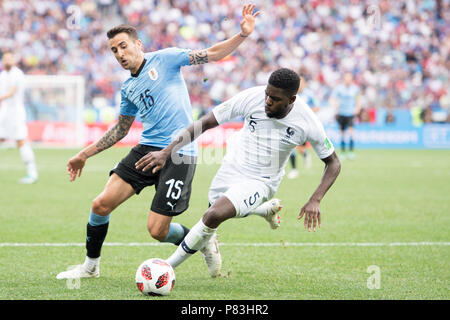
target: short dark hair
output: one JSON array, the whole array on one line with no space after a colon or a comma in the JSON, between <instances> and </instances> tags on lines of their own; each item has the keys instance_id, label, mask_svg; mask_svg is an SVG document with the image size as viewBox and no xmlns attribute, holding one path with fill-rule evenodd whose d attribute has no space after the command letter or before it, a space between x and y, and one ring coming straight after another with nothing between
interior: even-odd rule
<instances>
[{"instance_id":1,"label":"short dark hair","mask_svg":"<svg viewBox=\"0 0 450 320\"><path fill-rule=\"evenodd\" d=\"M297 73L290 69L285 68L281 68L271 73L268 83L273 86L278 88L283 89L288 96L292 96L297 94L300 84L300 78Z\"/></svg>"},{"instance_id":2,"label":"short dark hair","mask_svg":"<svg viewBox=\"0 0 450 320\"><path fill-rule=\"evenodd\" d=\"M110 39L114 38L117 34L121 33L125 33L127 34L133 39L137 40L138 38L138 34L136 28L130 25L122 24L120 25L115 27L107 31L107 35L108 39Z\"/></svg>"}]
</instances>

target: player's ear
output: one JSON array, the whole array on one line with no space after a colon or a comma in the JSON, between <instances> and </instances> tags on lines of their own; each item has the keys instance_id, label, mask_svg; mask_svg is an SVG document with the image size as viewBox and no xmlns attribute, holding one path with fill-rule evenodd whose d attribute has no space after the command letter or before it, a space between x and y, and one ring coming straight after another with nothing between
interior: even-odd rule
<instances>
[{"instance_id":1,"label":"player's ear","mask_svg":"<svg viewBox=\"0 0 450 320\"><path fill-rule=\"evenodd\" d=\"M289 100L289 104L291 104L295 102L297 96L296 95L292 95L294 96L291 96Z\"/></svg>"},{"instance_id":2,"label":"player's ear","mask_svg":"<svg viewBox=\"0 0 450 320\"><path fill-rule=\"evenodd\" d=\"M142 50L143 50L143 44L141 40L142 39L137 39L136 41L136 45Z\"/></svg>"},{"instance_id":3,"label":"player's ear","mask_svg":"<svg viewBox=\"0 0 450 320\"><path fill-rule=\"evenodd\" d=\"M299 88L297 93L300 94L303 90L306 84L306 79L305 81L304 77L300 76L300 83Z\"/></svg>"}]
</instances>

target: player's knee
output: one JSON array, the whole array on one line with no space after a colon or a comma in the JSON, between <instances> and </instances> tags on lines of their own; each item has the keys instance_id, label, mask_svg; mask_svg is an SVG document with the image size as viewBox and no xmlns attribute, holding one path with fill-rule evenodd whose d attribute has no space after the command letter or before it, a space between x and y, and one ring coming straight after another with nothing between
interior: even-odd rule
<instances>
[{"instance_id":1,"label":"player's knee","mask_svg":"<svg viewBox=\"0 0 450 320\"><path fill-rule=\"evenodd\" d=\"M169 231L165 229L160 226L157 226L150 223L148 223L147 226L147 228L152 238L158 241L162 242L166 239L168 232Z\"/></svg>"},{"instance_id":2,"label":"player's knee","mask_svg":"<svg viewBox=\"0 0 450 320\"><path fill-rule=\"evenodd\" d=\"M224 218L223 214L213 206L209 208L208 209L205 213L202 220L205 225L211 228L217 228L222 222L226 220L226 218Z\"/></svg>"},{"instance_id":3,"label":"player's knee","mask_svg":"<svg viewBox=\"0 0 450 320\"><path fill-rule=\"evenodd\" d=\"M112 209L110 205L101 197L98 197L93 201L92 206L92 211L96 214L101 216L105 216L111 213Z\"/></svg>"}]
</instances>

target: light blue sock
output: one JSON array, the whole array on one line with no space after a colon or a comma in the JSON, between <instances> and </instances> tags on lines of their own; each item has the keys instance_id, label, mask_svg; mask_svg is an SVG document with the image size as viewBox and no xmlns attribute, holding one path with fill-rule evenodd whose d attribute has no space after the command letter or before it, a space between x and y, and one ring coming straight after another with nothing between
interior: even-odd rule
<instances>
[{"instance_id":1,"label":"light blue sock","mask_svg":"<svg viewBox=\"0 0 450 320\"><path fill-rule=\"evenodd\" d=\"M110 216L110 214L106 215L108 216L103 216L95 214L92 210L90 213L89 219L89 223L90 225L95 227L96 226L103 225L109 222Z\"/></svg>"},{"instance_id":2,"label":"light blue sock","mask_svg":"<svg viewBox=\"0 0 450 320\"><path fill-rule=\"evenodd\" d=\"M179 245L189 231L189 230L180 224L178 223L170 223L169 230L165 240L161 242L167 242Z\"/></svg>"}]
</instances>

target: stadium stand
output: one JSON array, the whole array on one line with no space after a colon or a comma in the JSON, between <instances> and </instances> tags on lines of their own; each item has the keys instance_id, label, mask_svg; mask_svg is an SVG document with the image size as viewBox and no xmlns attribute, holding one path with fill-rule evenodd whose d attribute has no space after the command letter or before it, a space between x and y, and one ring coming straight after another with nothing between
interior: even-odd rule
<instances>
[{"instance_id":1,"label":"stadium stand","mask_svg":"<svg viewBox=\"0 0 450 320\"><path fill-rule=\"evenodd\" d=\"M344 71L351 71L361 88L364 108L360 122L396 122L396 110L409 110L419 118L419 122L450 122L449 56L450 52L450 2L446 0L404 1L378 1L375 7L371 1L287 0L258 1L258 10L263 10L254 33L236 54L220 63L185 69L184 76L190 90L192 105L201 114L203 110L248 87L265 83L270 72L281 66L293 68L310 76L308 84L324 107L327 103L329 95ZM138 28L146 50L151 51L171 46L198 49L226 38L239 28L241 0L196 1L180 0L151 1L129 0L78 1L60 0L56 1L2 1L0 5L0 50L11 49L20 54L20 66L26 74L60 74L83 75L86 79L86 106L99 108L106 105L117 105L120 85L127 74L117 63L109 50L105 33L108 28L119 23L130 23Z\"/></svg>"}]
</instances>

